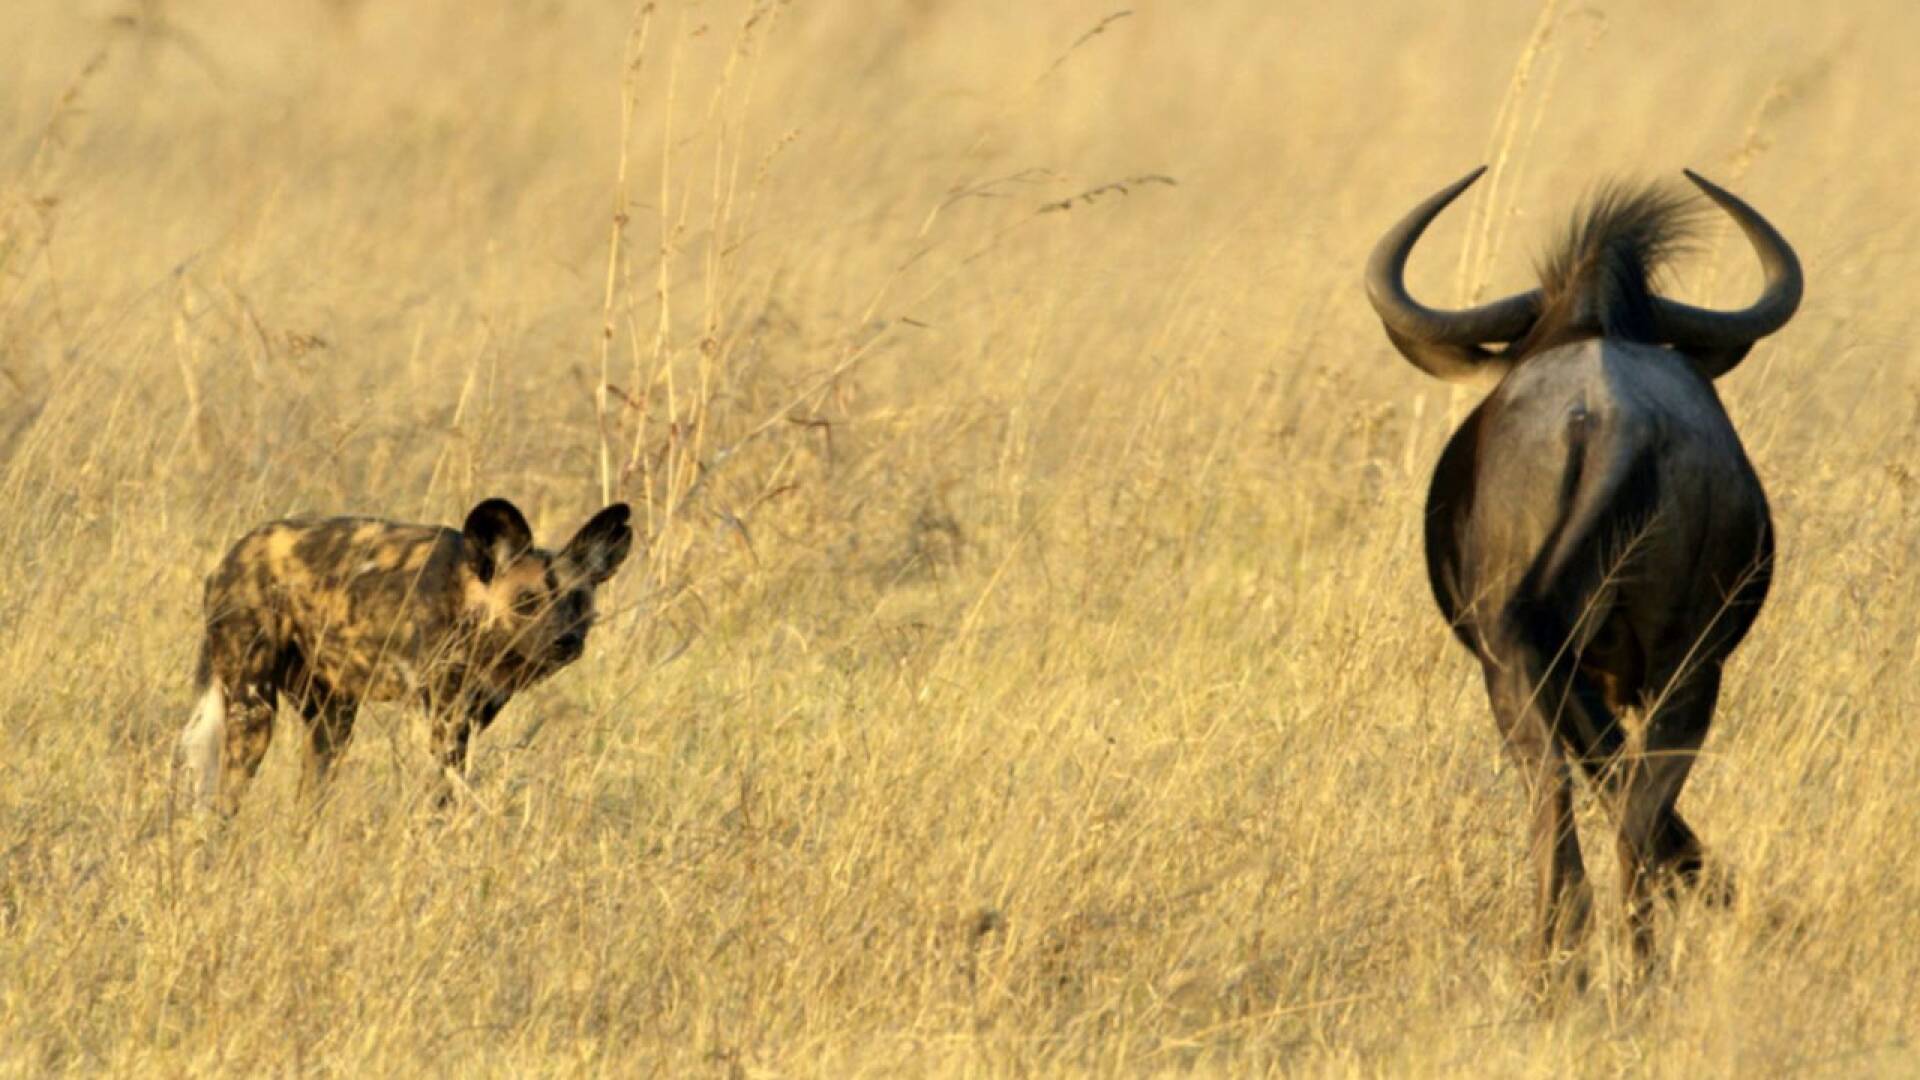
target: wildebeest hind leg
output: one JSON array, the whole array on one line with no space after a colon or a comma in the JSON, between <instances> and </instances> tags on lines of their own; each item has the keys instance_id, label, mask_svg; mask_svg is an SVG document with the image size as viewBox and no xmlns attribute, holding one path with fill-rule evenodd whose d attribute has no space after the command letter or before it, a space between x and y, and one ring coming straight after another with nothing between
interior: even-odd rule
<instances>
[{"instance_id":1,"label":"wildebeest hind leg","mask_svg":"<svg viewBox=\"0 0 1920 1080\"><path fill-rule=\"evenodd\" d=\"M1700 885L1705 875L1705 860L1699 840L1674 808L1704 739L1717 699L1721 675L1719 663L1710 663L1696 670L1653 708L1646 725L1643 747L1623 779L1620 792L1619 853L1635 949L1644 964L1652 949L1652 909L1656 889ZM1722 900L1731 889L1722 877L1707 899Z\"/></svg>"},{"instance_id":2,"label":"wildebeest hind leg","mask_svg":"<svg viewBox=\"0 0 1920 1080\"><path fill-rule=\"evenodd\" d=\"M1545 974L1570 978L1576 989L1585 985L1585 970L1576 957L1590 918L1592 902L1573 817L1571 778L1563 752L1548 725L1548 714L1538 703L1538 687L1529 674L1535 667L1514 656L1503 662L1486 662L1485 671L1490 699L1507 750L1523 777L1529 804L1531 857L1536 867L1536 955Z\"/></svg>"}]
</instances>

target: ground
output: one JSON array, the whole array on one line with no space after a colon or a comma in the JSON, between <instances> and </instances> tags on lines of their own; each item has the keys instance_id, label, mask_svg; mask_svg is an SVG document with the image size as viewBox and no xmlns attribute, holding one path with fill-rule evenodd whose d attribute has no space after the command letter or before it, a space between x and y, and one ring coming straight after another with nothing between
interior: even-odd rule
<instances>
[{"instance_id":1,"label":"ground","mask_svg":"<svg viewBox=\"0 0 1920 1080\"><path fill-rule=\"evenodd\" d=\"M1156 1072L1366 1074L1902 1074L1920 1071L1920 741L1911 737L1920 651L1917 288L1915 9L1903 4L1300 5L1138 3L795 5L148 0L17 0L1 8L0 330L0 1069L7 1072L977 1074ZM1801 315L1718 385L1771 496L1782 545L1772 600L1731 667L1721 715L1682 805L1742 887L1732 910L1669 909L1654 976L1628 980L1605 817L1582 808L1600 899L1593 990L1543 1008L1524 992L1529 890L1519 781L1503 763L1475 668L1432 610L1418 548L1426 474L1472 397L1425 379L1388 346L1358 284L1372 240L1414 202L1483 161L1494 168L1415 254L1412 287L1443 305L1518 289L1580 195L1602 178L1707 175L1755 203L1799 248L1809 280ZM514 499L551 544L611 498L631 500L646 546L609 586L585 659L513 705L476 745L468 798L434 812L421 721L407 709L370 708L323 806L302 799L291 723L236 820L209 827L171 799L170 751L190 712L202 576L250 525L300 511L450 523L488 495ZM1737 231L1717 221L1663 287L1695 303L1742 305L1760 277Z\"/></svg>"}]
</instances>

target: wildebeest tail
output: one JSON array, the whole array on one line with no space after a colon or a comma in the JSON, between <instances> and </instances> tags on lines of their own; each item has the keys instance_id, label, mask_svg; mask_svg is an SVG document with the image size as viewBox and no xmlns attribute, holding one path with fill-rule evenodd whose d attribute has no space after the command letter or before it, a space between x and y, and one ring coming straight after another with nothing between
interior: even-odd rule
<instances>
[{"instance_id":1,"label":"wildebeest tail","mask_svg":"<svg viewBox=\"0 0 1920 1080\"><path fill-rule=\"evenodd\" d=\"M1582 412L1569 419L1569 454L1562 490L1560 518L1521 592L1559 608L1572 603L1584 608L1595 602L1608 579L1623 571L1636 531L1646 527L1657 504L1657 478L1655 450L1628 425ZM1564 609L1562 613L1577 619L1583 612Z\"/></svg>"},{"instance_id":2,"label":"wildebeest tail","mask_svg":"<svg viewBox=\"0 0 1920 1080\"><path fill-rule=\"evenodd\" d=\"M1568 419L1568 452L1557 519L1506 614L1553 676L1547 683L1566 686L1575 700L1569 708L1556 701L1542 704L1561 718L1555 730L1573 757L1589 762L1612 757L1622 738L1608 706L1575 674L1578 657L1611 616L1616 584L1633 572L1633 548L1653 520L1659 494L1656 450L1636 427L1581 411Z\"/></svg>"}]
</instances>

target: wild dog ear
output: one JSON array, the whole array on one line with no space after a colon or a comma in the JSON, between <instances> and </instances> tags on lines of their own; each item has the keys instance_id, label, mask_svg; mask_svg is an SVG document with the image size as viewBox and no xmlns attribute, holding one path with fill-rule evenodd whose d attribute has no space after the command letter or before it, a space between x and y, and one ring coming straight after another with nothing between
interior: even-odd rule
<instances>
[{"instance_id":1,"label":"wild dog ear","mask_svg":"<svg viewBox=\"0 0 1920 1080\"><path fill-rule=\"evenodd\" d=\"M490 582L501 566L514 560L533 546L532 532L521 512L508 500L492 497L476 505L467 517L462 531L467 560L481 583Z\"/></svg>"},{"instance_id":2,"label":"wild dog ear","mask_svg":"<svg viewBox=\"0 0 1920 1080\"><path fill-rule=\"evenodd\" d=\"M610 578L629 554L634 536L629 524L631 513L626 503L617 503L602 510L580 529L564 549L563 555L584 568L595 586Z\"/></svg>"}]
</instances>

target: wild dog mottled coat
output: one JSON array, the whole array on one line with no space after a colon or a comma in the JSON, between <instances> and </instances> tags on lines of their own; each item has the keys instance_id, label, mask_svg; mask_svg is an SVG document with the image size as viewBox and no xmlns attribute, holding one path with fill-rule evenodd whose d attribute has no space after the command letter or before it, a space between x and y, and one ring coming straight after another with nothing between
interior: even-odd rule
<instances>
[{"instance_id":1,"label":"wild dog mottled coat","mask_svg":"<svg viewBox=\"0 0 1920 1080\"><path fill-rule=\"evenodd\" d=\"M282 520L262 525L238 540L206 582L206 632L196 673L201 702L182 739L182 755L202 801L231 811L266 754L277 704L284 698L299 709L309 729L308 779L316 788L349 740L360 703L416 698L431 716L433 752L445 768L460 770L470 737L490 723L513 694L578 659L593 621L595 591L621 565L632 545L628 506L620 503L598 512L558 554L537 548L523 514L505 499L488 499L472 509L461 530L351 517Z\"/></svg>"}]
</instances>

